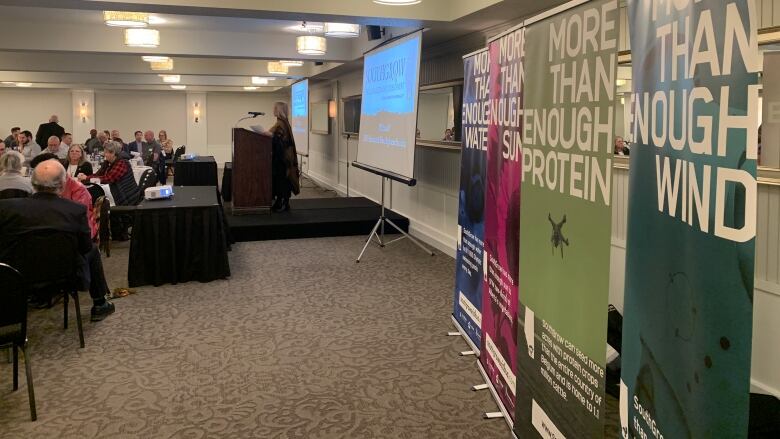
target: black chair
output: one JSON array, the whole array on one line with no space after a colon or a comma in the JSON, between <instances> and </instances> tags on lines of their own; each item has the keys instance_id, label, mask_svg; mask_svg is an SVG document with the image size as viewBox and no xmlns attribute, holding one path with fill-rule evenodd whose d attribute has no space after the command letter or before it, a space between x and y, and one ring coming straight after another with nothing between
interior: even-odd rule
<instances>
[{"instance_id":1,"label":"black chair","mask_svg":"<svg viewBox=\"0 0 780 439\"><path fill-rule=\"evenodd\" d=\"M180 157L186 153L186 146L182 145L175 150L174 153L173 161L174 163L178 161Z\"/></svg>"},{"instance_id":2,"label":"black chair","mask_svg":"<svg viewBox=\"0 0 780 439\"><path fill-rule=\"evenodd\" d=\"M30 193L19 189L6 189L0 191L0 199L21 198L26 198L30 196Z\"/></svg>"},{"instance_id":3,"label":"black chair","mask_svg":"<svg viewBox=\"0 0 780 439\"><path fill-rule=\"evenodd\" d=\"M27 293L44 301L50 301L62 293L64 301L63 328L68 329L68 300L72 297L75 307L80 347L85 347L81 312L78 293L82 283L78 276L79 268L78 261L83 261L83 256L79 253L75 235L64 232L52 230L40 230L20 236L11 253L14 264L23 277Z\"/></svg>"},{"instance_id":4,"label":"black chair","mask_svg":"<svg viewBox=\"0 0 780 439\"><path fill-rule=\"evenodd\" d=\"M139 203L144 199L144 193L147 188L155 186L157 181L157 177L153 169L146 169L140 177L138 185L140 190L140 194L138 202Z\"/></svg>"},{"instance_id":5,"label":"black chair","mask_svg":"<svg viewBox=\"0 0 780 439\"><path fill-rule=\"evenodd\" d=\"M93 210L98 226L98 234L97 238L98 248L106 254L106 257L110 257L110 206L109 200L104 196L100 196L94 201Z\"/></svg>"},{"instance_id":6,"label":"black chair","mask_svg":"<svg viewBox=\"0 0 780 439\"><path fill-rule=\"evenodd\" d=\"M27 348L27 301L23 278L17 270L6 264L0 262L0 345L12 345L13 355L13 391L18 390L18 365L19 361L18 350L21 349L25 364L31 420L36 421L37 415L30 357Z\"/></svg>"}]
</instances>

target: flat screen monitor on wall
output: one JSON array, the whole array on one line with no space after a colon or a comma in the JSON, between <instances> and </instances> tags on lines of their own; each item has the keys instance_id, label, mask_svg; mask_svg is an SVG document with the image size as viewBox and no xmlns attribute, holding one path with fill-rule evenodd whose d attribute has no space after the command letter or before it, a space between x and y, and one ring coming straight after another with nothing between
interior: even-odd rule
<instances>
[{"instance_id":1,"label":"flat screen monitor on wall","mask_svg":"<svg viewBox=\"0 0 780 439\"><path fill-rule=\"evenodd\" d=\"M343 118L344 128L343 130L344 134L356 135L359 133L361 108L361 96L355 96L343 99Z\"/></svg>"},{"instance_id":2,"label":"flat screen monitor on wall","mask_svg":"<svg viewBox=\"0 0 780 439\"><path fill-rule=\"evenodd\" d=\"M306 79L292 85L292 95L291 122L297 153L304 156L308 156L309 148L309 81Z\"/></svg>"},{"instance_id":3,"label":"flat screen monitor on wall","mask_svg":"<svg viewBox=\"0 0 780 439\"><path fill-rule=\"evenodd\" d=\"M363 85L357 162L409 178L413 178L419 82L419 74L422 31L417 31L380 47L366 54L364 61Z\"/></svg>"}]
</instances>

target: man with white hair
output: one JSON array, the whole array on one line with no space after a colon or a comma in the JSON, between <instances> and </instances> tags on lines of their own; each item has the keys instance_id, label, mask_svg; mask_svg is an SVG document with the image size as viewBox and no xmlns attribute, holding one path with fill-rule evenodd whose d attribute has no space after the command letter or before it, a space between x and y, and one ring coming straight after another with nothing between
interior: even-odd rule
<instances>
[{"instance_id":1,"label":"man with white hair","mask_svg":"<svg viewBox=\"0 0 780 439\"><path fill-rule=\"evenodd\" d=\"M26 250L22 248L25 234L39 233L44 229L73 236L80 255L77 262L79 279L82 288L88 290L93 301L91 313L91 321L96 322L102 320L114 312L115 306L105 298L109 293L99 252L91 239L86 210L84 206L60 197L66 183L66 171L58 160L46 160L36 167L32 176L32 182L35 192L32 197L0 200L0 248L0 260L14 265L14 256ZM34 277L34 273L30 274L22 271L23 275Z\"/></svg>"},{"instance_id":2,"label":"man with white hair","mask_svg":"<svg viewBox=\"0 0 780 439\"><path fill-rule=\"evenodd\" d=\"M24 161L24 157L21 153L14 151L8 151L0 157L0 191L8 189L16 189L31 194L33 189L29 179L22 176L21 171Z\"/></svg>"},{"instance_id":3,"label":"man with white hair","mask_svg":"<svg viewBox=\"0 0 780 439\"><path fill-rule=\"evenodd\" d=\"M44 145L51 136L55 136L61 140L65 132L64 128L58 124L58 116L53 114L50 118L48 123L44 123L40 125L36 134L35 140L38 145Z\"/></svg>"},{"instance_id":4,"label":"man with white hair","mask_svg":"<svg viewBox=\"0 0 780 439\"><path fill-rule=\"evenodd\" d=\"M58 159L62 160L66 158L68 153L67 149L62 147L61 142L59 138L55 136L50 136L47 141L47 148L42 151L41 154L46 153L50 153L56 155Z\"/></svg>"}]
</instances>

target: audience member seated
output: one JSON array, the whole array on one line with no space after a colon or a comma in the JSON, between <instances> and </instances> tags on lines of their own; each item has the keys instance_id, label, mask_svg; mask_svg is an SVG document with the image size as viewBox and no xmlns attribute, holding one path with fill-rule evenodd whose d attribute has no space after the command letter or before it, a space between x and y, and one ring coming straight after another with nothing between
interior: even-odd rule
<instances>
[{"instance_id":1,"label":"audience member seated","mask_svg":"<svg viewBox=\"0 0 780 439\"><path fill-rule=\"evenodd\" d=\"M67 159L62 161L62 163L66 170L69 177L76 177L80 174L89 175L93 175L93 168L91 163L87 159L84 149L79 145L71 145L68 151Z\"/></svg>"},{"instance_id":2,"label":"audience member seated","mask_svg":"<svg viewBox=\"0 0 780 439\"><path fill-rule=\"evenodd\" d=\"M62 160L66 159L68 155L68 151L61 147L61 143L60 139L56 136L49 136L47 143L47 148L40 153L50 153L56 155L58 159Z\"/></svg>"},{"instance_id":3,"label":"audience member seated","mask_svg":"<svg viewBox=\"0 0 780 439\"><path fill-rule=\"evenodd\" d=\"M161 145L165 145L163 144L170 139L168 139L167 131L165 130L160 130L158 134L158 141Z\"/></svg>"},{"instance_id":4,"label":"audience member seated","mask_svg":"<svg viewBox=\"0 0 780 439\"><path fill-rule=\"evenodd\" d=\"M22 191L31 194L33 189L29 179L22 176L21 171L24 158L21 153L14 151L8 151L0 157L0 192L8 189Z\"/></svg>"},{"instance_id":5,"label":"audience member seated","mask_svg":"<svg viewBox=\"0 0 780 439\"><path fill-rule=\"evenodd\" d=\"M154 138L154 134L152 130L147 130L144 134L144 139L146 143L143 147L141 154L145 165L152 167L156 169L156 165L158 162L162 147L158 141Z\"/></svg>"},{"instance_id":6,"label":"audience member seated","mask_svg":"<svg viewBox=\"0 0 780 439\"><path fill-rule=\"evenodd\" d=\"M31 131L25 130L20 132L18 138L18 151L22 153L27 164L36 156L41 153L41 147L33 140Z\"/></svg>"},{"instance_id":7,"label":"audience member seated","mask_svg":"<svg viewBox=\"0 0 780 439\"><path fill-rule=\"evenodd\" d=\"M92 154L95 147L99 145L103 146L102 145L99 140L97 136L98 132L94 128L90 130L90 138L86 139L84 143L85 149L87 153Z\"/></svg>"},{"instance_id":8,"label":"audience member seated","mask_svg":"<svg viewBox=\"0 0 780 439\"><path fill-rule=\"evenodd\" d=\"M67 179L64 167L57 160L47 160L39 164L33 173L32 184L36 192L31 198L0 200L0 230L4 230L0 237L0 260L13 264L13 256L18 250L19 237L28 233L34 233L43 229L69 234L76 240L80 254L78 277L82 283L83 290L88 290L93 301L91 320L96 322L104 319L115 311L114 305L105 298L110 291L106 281L99 251L91 240L90 231L84 206L62 198L58 195L63 191Z\"/></svg>"},{"instance_id":9,"label":"audience member seated","mask_svg":"<svg viewBox=\"0 0 780 439\"><path fill-rule=\"evenodd\" d=\"M173 142L171 139L167 139L162 146L159 169L156 170L159 176L159 180L162 185L166 184L168 174L167 165L168 160L173 160L175 152L173 146Z\"/></svg>"},{"instance_id":10,"label":"audience member seated","mask_svg":"<svg viewBox=\"0 0 780 439\"><path fill-rule=\"evenodd\" d=\"M134 141L127 143L124 150L127 153L128 157L131 157L131 153L134 152L141 154L144 148L144 140L142 131L138 130L140 131L135 131L134 136Z\"/></svg>"},{"instance_id":11,"label":"audience member seated","mask_svg":"<svg viewBox=\"0 0 780 439\"><path fill-rule=\"evenodd\" d=\"M17 139L18 135L21 130L21 127L13 127L11 130L11 134L5 138L4 143L6 149L13 149L17 147Z\"/></svg>"},{"instance_id":12,"label":"audience member seated","mask_svg":"<svg viewBox=\"0 0 780 439\"><path fill-rule=\"evenodd\" d=\"M98 233L98 228L95 216L92 207L93 202L92 197L86 187L76 179L69 175L67 176L63 190L60 194L61 197L75 202L87 207L87 215L92 237L94 239ZM59 160L54 154L48 153L43 153L31 161L30 165L33 170L40 164L48 160ZM74 148L78 146L74 145Z\"/></svg>"},{"instance_id":13,"label":"audience member seated","mask_svg":"<svg viewBox=\"0 0 780 439\"><path fill-rule=\"evenodd\" d=\"M123 146L123 150L125 145L125 144L120 135L119 131L115 129L111 131L111 140L116 142Z\"/></svg>"},{"instance_id":14,"label":"audience member seated","mask_svg":"<svg viewBox=\"0 0 780 439\"><path fill-rule=\"evenodd\" d=\"M73 138L71 133L66 133L62 136L60 147L67 153L72 145Z\"/></svg>"},{"instance_id":15,"label":"audience member seated","mask_svg":"<svg viewBox=\"0 0 780 439\"><path fill-rule=\"evenodd\" d=\"M130 165L128 161L119 157L122 149L121 145L116 142L110 141L106 143L104 151L105 159L100 168L95 174L91 175L82 174L78 175L78 179L82 182L97 179L102 184L106 184L110 185L114 200L117 205L134 205L139 201L140 195L139 188L136 182Z\"/></svg>"},{"instance_id":16,"label":"audience member seated","mask_svg":"<svg viewBox=\"0 0 780 439\"><path fill-rule=\"evenodd\" d=\"M454 139L453 133L451 129L446 129L445 132L443 139L445 141L453 141Z\"/></svg>"},{"instance_id":17,"label":"audience member seated","mask_svg":"<svg viewBox=\"0 0 780 439\"><path fill-rule=\"evenodd\" d=\"M628 147L625 143L623 137L619 136L615 137L614 150L615 155L627 156L631 153Z\"/></svg>"},{"instance_id":18,"label":"audience member seated","mask_svg":"<svg viewBox=\"0 0 780 439\"><path fill-rule=\"evenodd\" d=\"M50 118L48 123L44 123L40 125L37 132L36 131L35 142L39 145L44 145L51 136L55 136L59 139L61 139L65 132L64 128L58 124L58 116L53 114Z\"/></svg>"},{"instance_id":19,"label":"audience member seated","mask_svg":"<svg viewBox=\"0 0 780 439\"><path fill-rule=\"evenodd\" d=\"M4 142L0 142L0 155L4 154L6 151L6 146Z\"/></svg>"}]
</instances>

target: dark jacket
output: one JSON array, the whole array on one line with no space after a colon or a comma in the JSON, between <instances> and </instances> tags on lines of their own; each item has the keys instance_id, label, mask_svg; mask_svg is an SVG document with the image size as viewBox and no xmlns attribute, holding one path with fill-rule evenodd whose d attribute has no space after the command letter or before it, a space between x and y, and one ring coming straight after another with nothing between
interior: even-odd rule
<instances>
[{"instance_id":1,"label":"dark jacket","mask_svg":"<svg viewBox=\"0 0 780 439\"><path fill-rule=\"evenodd\" d=\"M89 161L85 161L77 167L76 174L74 177L79 174L83 174L88 176L94 174L92 165ZM60 161L67 172L69 165L69 163L67 159Z\"/></svg>"},{"instance_id":2,"label":"dark jacket","mask_svg":"<svg viewBox=\"0 0 780 439\"><path fill-rule=\"evenodd\" d=\"M124 160L127 171L116 182L108 183L115 201L116 205L123 206L136 205L140 200L141 195L139 186L136 182L130 165L126 160L118 158L114 163L118 163ZM105 160L96 174L97 175L105 175L113 165Z\"/></svg>"},{"instance_id":3,"label":"dark jacket","mask_svg":"<svg viewBox=\"0 0 780 439\"><path fill-rule=\"evenodd\" d=\"M40 125L36 133L35 140L38 145L47 145L49 137L53 136L57 136L61 140L65 132L64 128L55 122L49 122Z\"/></svg>"}]
</instances>

